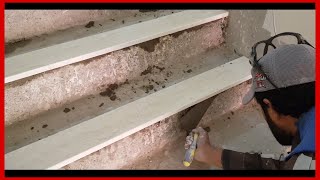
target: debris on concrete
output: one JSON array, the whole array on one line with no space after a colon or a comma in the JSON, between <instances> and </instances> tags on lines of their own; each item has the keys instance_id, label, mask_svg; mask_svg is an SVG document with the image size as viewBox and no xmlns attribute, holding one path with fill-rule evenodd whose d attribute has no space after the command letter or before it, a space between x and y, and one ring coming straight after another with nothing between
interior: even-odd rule
<instances>
[{"instance_id":1,"label":"debris on concrete","mask_svg":"<svg viewBox=\"0 0 320 180\"><path fill-rule=\"evenodd\" d=\"M32 39L24 39L19 41L18 41L14 43L6 43L5 46L5 54L9 54L15 51L16 49L25 47L27 45L31 43Z\"/></svg>"},{"instance_id":2,"label":"debris on concrete","mask_svg":"<svg viewBox=\"0 0 320 180\"><path fill-rule=\"evenodd\" d=\"M148 68L142 72L141 71L141 76L149 74L152 72L152 67L150 66L148 66Z\"/></svg>"},{"instance_id":3,"label":"debris on concrete","mask_svg":"<svg viewBox=\"0 0 320 180\"><path fill-rule=\"evenodd\" d=\"M149 52L150 53L155 51L156 45L160 43L160 38L156 38L156 39L151 40L138 44L137 46L141 48L147 52Z\"/></svg>"},{"instance_id":4,"label":"debris on concrete","mask_svg":"<svg viewBox=\"0 0 320 180\"><path fill-rule=\"evenodd\" d=\"M70 112L71 110L69 108L65 108L63 111L66 113Z\"/></svg>"},{"instance_id":5,"label":"debris on concrete","mask_svg":"<svg viewBox=\"0 0 320 180\"><path fill-rule=\"evenodd\" d=\"M172 73L170 70L169 72L167 72L166 76L169 77L173 74Z\"/></svg>"},{"instance_id":6,"label":"debris on concrete","mask_svg":"<svg viewBox=\"0 0 320 180\"><path fill-rule=\"evenodd\" d=\"M154 12L159 10L153 9L144 9L142 10L142 9L138 11L140 12L144 12L142 13L149 12Z\"/></svg>"},{"instance_id":7,"label":"debris on concrete","mask_svg":"<svg viewBox=\"0 0 320 180\"><path fill-rule=\"evenodd\" d=\"M90 21L89 23L84 26L87 28L89 28L93 27L95 22L94 21Z\"/></svg>"},{"instance_id":8,"label":"debris on concrete","mask_svg":"<svg viewBox=\"0 0 320 180\"><path fill-rule=\"evenodd\" d=\"M150 93L148 92L154 89L154 86L152 85L144 85L143 87L142 85L142 89L146 92L144 93Z\"/></svg>"},{"instance_id":9,"label":"debris on concrete","mask_svg":"<svg viewBox=\"0 0 320 180\"><path fill-rule=\"evenodd\" d=\"M116 93L113 91L115 90L119 87L118 84L110 84L106 90L100 93L101 96L107 96L109 97L111 101L115 101L117 98Z\"/></svg>"},{"instance_id":10,"label":"debris on concrete","mask_svg":"<svg viewBox=\"0 0 320 180\"><path fill-rule=\"evenodd\" d=\"M165 69L165 67L161 67L154 65L153 67L157 69L161 72Z\"/></svg>"}]
</instances>

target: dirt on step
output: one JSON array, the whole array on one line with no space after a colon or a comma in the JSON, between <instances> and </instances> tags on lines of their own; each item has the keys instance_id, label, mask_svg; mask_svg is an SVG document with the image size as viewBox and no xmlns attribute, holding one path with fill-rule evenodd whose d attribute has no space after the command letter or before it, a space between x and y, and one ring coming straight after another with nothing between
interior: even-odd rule
<instances>
[{"instance_id":1,"label":"dirt on step","mask_svg":"<svg viewBox=\"0 0 320 180\"><path fill-rule=\"evenodd\" d=\"M94 21L90 21L89 23L85 25L86 28L90 28L94 26Z\"/></svg>"},{"instance_id":2,"label":"dirt on step","mask_svg":"<svg viewBox=\"0 0 320 180\"><path fill-rule=\"evenodd\" d=\"M166 68L162 67L161 67L154 65L153 67L157 69L161 72Z\"/></svg>"},{"instance_id":3,"label":"dirt on step","mask_svg":"<svg viewBox=\"0 0 320 180\"><path fill-rule=\"evenodd\" d=\"M155 47L160 41L160 39L158 38L156 39L150 40L137 45L139 47L148 52L153 52L155 51Z\"/></svg>"},{"instance_id":4,"label":"dirt on step","mask_svg":"<svg viewBox=\"0 0 320 180\"><path fill-rule=\"evenodd\" d=\"M151 74L152 70L152 67L150 66L148 66L148 68L142 72L141 72L140 76L147 75L147 74Z\"/></svg>"},{"instance_id":5,"label":"dirt on step","mask_svg":"<svg viewBox=\"0 0 320 180\"><path fill-rule=\"evenodd\" d=\"M66 113L67 113L71 111L69 108L66 108L62 111Z\"/></svg>"},{"instance_id":6,"label":"dirt on step","mask_svg":"<svg viewBox=\"0 0 320 180\"><path fill-rule=\"evenodd\" d=\"M9 43L5 44L5 54L9 54L14 52L17 48L21 48L24 47L30 43L31 43L32 39L24 39L22 40L21 40L17 42L13 43Z\"/></svg>"},{"instance_id":7,"label":"dirt on step","mask_svg":"<svg viewBox=\"0 0 320 180\"><path fill-rule=\"evenodd\" d=\"M101 96L107 96L109 97L111 101L115 101L117 98L116 93L113 91L115 90L119 87L118 84L110 84L106 90L100 93Z\"/></svg>"},{"instance_id":8,"label":"dirt on step","mask_svg":"<svg viewBox=\"0 0 320 180\"><path fill-rule=\"evenodd\" d=\"M106 96L110 97L114 92L109 88L107 88L107 89L99 94L102 96Z\"/></svg>"},{"instance_id":9,"label":"dirt on step","mask_svg":"<svg viewBox=\"0 0 320 180\"><path fill-rule=\"evenodd\" d=\"M167 72L166 76L169 77L171 77L173 73L170 71L168 72Z\"/></svg>"},{"instance_id":10,"label":"dirt on step","mask_svg":"<svg viewBox=\"0 0 320 180\"><path fill-rule=\"evenodd\" d=\"M151 66L147 66L149 67L146 69L142 72L141 72L140 76L143 76L148 74L152 74L154 69L160 70L157 72L161 72L166 69L164 68L166 67L162 67L155 65ZM154 82L154 81L152 78L153 82ZM172 73L171 71L170 73Z\"/></svg>"},{"instance_id":11,"label":"dirt on step","mask_svg":"<svg viewBox=\"0 0 320 180\"><path fill-rule=\"evenodd\" d=\"M129 84L129 80L127 78L126 81L123 83L121 84Z\"/></svg>"},{"instance_id":12,"label":"dirt on step","mask_svg":"<svg viewBox=\"0 0 320 180\"><path fill-rule=\"evenodd\" d=\"M110 84L109 87L112 91L116 90L119 86L117 85L119 84Z\"/></svg>"},{"instance_id":13,"label":"dirt on step","mask_svg":"<svg viewBox=\"0 0 320 180\"><path fill-rule=\"evenodd\" d=\"M153 9L142 9L144 10L140 10L138 11L144 13L147 12L154 12L159 10Z\"/></svg>"},{"instance_id":14,"label":"dirt on step","mask_svg":"<svg viewBox=\"0 0 320 180\"><path fill-rule=\"evenodd\" d=\"M145 85L147 86L142 86L142 88L145 92L146 93L150 93L148 92L154 89L154 86L152 85Z\"/></svg>"}]
</instances>

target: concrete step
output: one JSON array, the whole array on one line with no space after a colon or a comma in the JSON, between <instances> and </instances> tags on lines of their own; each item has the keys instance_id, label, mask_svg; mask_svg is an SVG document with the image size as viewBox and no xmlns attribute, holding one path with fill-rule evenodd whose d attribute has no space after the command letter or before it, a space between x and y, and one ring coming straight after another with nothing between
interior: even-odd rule
<instances>
[{"instance_id":1,"label":"concrete step","mask_svg":"<svg viewBox=\"0 0 320 180\"><path fill-rule=\"evenodd\" d=\"M48 37L59 32L70 31L76 31L75 34L80 35L83 33L91 34L95 32L100 32L101 28L105 30L105 25L108 28L114 27L116 29L123 25L127 25L136 20L141 21L158 17L181 11L182 10L144 10L140 9L124 10L114 10L110 9L106 10L85 10L65 9L63 10L6 10L5 17L5 32L6 34L5 41L7 45L13 45L17 42L29 41L33 44L34 38L43 36ZM100 27L100 23L102 26L99 31L96 27ZM92 20L94 22L93 26L90 25ZM82 26L85 30L80 30ZM11 48L8 52L13 52ZM94 32L90 30L95 29ZM126 21L123 24L122 21Z\"/></svg>"},{"instance_id":2,"label":"concrete step","mask_svg":"<svg viewBox=\"0 0 320 180\"><path fill-rule=\"evenodd\" d=\"M160 120L140 130L133 131L122 138L98 150L90 150L91 154L76 156L66 152L74 153L74 148L78 146L68 135L76 135L69 131L99 117L115 111L137 101L173 87L177 84L238 58L235 54L249 54L251 45L259 39L265 39L271 35L260 26L265 18L264 11L231 11L229 25L226 32L225 18L181 31L87 60L58 68L15 81L6 84L5 94L6 104L6 157L15 158L12 154L17 153L20 157L10 163L20 162L16 165L28 167L27 161L21 162L26 156L31 164L33 159L38 159L36 165L47 162L47 153L42 152L37 156L38 150L46 146L51 147L50 154L59 156L64 153L68 155L67 161L51 168L72 169L185 169L180 162L184 154L183 143L186 135L180 126L179 120L188 108ZM279 153L283 149L275 141L262 117L259 109L255 103L237 111L241 105L241 99L249 87L249 83L245 82L218 94L201 123L211 126L210 135L215 144L230 149L240 151L260 151L264 153ZM43 47L64 43L62 35L55 43L42 46L43 40L33 47L18 50L5 57L13 57ZM79 29L81 38L101 32L98 26L100 22L95 22L95 27ZM54 145L61 145L63 142L54 140L58 133L66 133L66 149L62 148L56 154ZM111 26L116 28L137 24L140 20L135 19L124 24L120 21L114 21L120 26ZM190 169L198 169L209 168L196 163ZM223 47L224 38L228 38L227 43L229 47ZM112 92L107 89L111 87L119 87ZM69 40L77 39L77 35L71 36ZM89 144L91 140L86 140L83 147ZM148 17L150 21L156 18ZM36 143L39 148L33 148ZM197 85L191 87L196 90ZM234 80L239 77L233 76ZM29 151L23 152L24 148Z\"/></svg>"},{"instance_id":3,"label":"concrete step","mask_svg":"<svg viewBox=\"0 0 320 180\"><path fill-rule=\"evenodd\" d=\"M218 147L220 147L240 152L257 152L265 154L273 154L280 155L286 151L286 148L279 144L269 129L268 125L264 119L261 109L257 103L253 101L248 105L233 110L223 115L212 117L209 110L203 118L208 120L209 124L207 124L210 129L209 136L211 143ZM207 170L211 168L218 169L214 167L210 167L205 164L195 161L193 161L190 167L185 167L182 162L186 151L184 148L185 136L183 136L158 149L160 150L154 152L145 154L134 161L127 164L119 169L142 170L144 169L155 170L200 170L198 169ZM76 163L67 166L63 169L99 169L98 163L83 163L89 161L84 161ZM214 102L210 108L217 108L217 104ZM117 150L121 153L121 147Z\"/></svg>"},{"instance_id":4,"label":"concrete step","mask_svg":"<svg viewBox=\"0 0 320 180\"><path fill-rule=\"evenodd\" d=\"M12 123L11 125L6 126L6 153L7 153L44 138L94 117L103 114L141 98L145 97L158 91L169 87L184 80L202 73L228 62L238 57L233 54L227 49L220 47L191 58L185 59L176 65L167 67L158 66L160 70L155 67L149 73L127 81L125 83L117 84L118 88L112 91L115 93L116 99L113 99L112 94L105 94L107 86L100 92L83 97L78 100L65 104L60 107L50 109L33 117Z\"/></svg>"},{"instance_id":5,"label":"concrete step","mask_svg":"<svg viewBox=\"0 0 320 180\"><path fill-rule=\"evenodd\" d=\"M195 58L200 55L222 45L224 41L223 29L226 25L225 19L219 19L219 20L191 28L158 38L90 59L62 67L6 84L5 89L6 108L5 111L5 124L8 126L16 122L22 121L29 119L53 109L59 108L85 97L105 91L105 88L112 84L121 84L127 81L131 81L147 74L151 68L159 69L165 68L164 72L170 74L170 70L179 64L188 64L183 62L191 58Z\"/></svg>"},{"instance_id":6,"label":"concrete step","mask_svg":"<svg viewBox=\"0 0 320 180\"><path fill-rule=\"evenodd\" d=\"M6 151L8 159L14 158L8 161L9 169L12 164L18 165L15 161L16 155L30 156L24 153L20 154L23 149L39 150L39 157L30 157L34 159L41 158L41 147L50 147L50 138L55 137L64 132L72 136L77 134L66 131L89 122L98 117L112 112L129 104L157 93L161 89L165 90L169 87L186 80L225 63L236 57L226 46L213 50L223 42L223 30L225 23L223 18L227 16L227 12L223 11L201 11L184 11L161 17L172 16L185 19L184 15L189 14L191 21L178 27L176 23L171 24L172 28L165 28L167 32L156 33L131 44L127 44L119 49L130 46L121 50L113 49L112 53L91 59L85 58L86 62L80 62L37 74L29 77L6 83ZM162 110L166 115L153 122L143 123L139 128L133 127L127 129L120 127L120 134L112 132L109 141L101 146L97 146L84 143L84 148L78 148L85 153L76 154L71 151L76 145L68 142L70 155L56 153L53 164L51 160L45 162L41 160L38 164L34 163L29 167L27 160L21 163L19 168L60 168L115 142L141 130L171 115ZM46 48L7 57L9 59L15 57L21 57L28 54L62 45L58 44ZM150 21L160 21L162 17L120 28L124 29L133 26L139 26ZM91 37L119 30L115 29L95 35L89 36L93 39L101 42L101 39ZM116 93L108 93L108 87L119 87ZM175 113L186 108L200 100L196 101L175 111ZM222 91L234 85L218 88ZM40 144L39 148L34 148L34 144ZM139 41L144 42L136 45ZM51 150L57 149L52 146ZM45 141L46 145L40 143ZM74 89L76 93L70 91ZM116 124L110 122L112 126ZM89 151L84 150L89 147ZM82 40L89 37L83 37ZM72 40L73 43L78 40Z\"/></svg>"},{"instance_id":7,"label":"concrete step","mask_svg":"<svg viewBox=\"0 0 320 180\"><path fill-rule=\"evenodd\" d=\"M113 143L126 137L185 109L199 102L222 92L249 79L250 77L250 66L247 59L243 57L185 80L168 88L142 98L113 110L109 112L93 118L43 139L6 154L6 169L55 169L60 168ZM43 156L49 153L53 156L43 159ZM198 91L190 87L197 86ZM24 161L16 162L23 157ZM213 80L209 77L215 77Z\"/></svg>"},{"instance_id":8,"label":"concrete step","mask_svg":"<svg viewBox=\"0 0 320 180\"><path fill-rule=\"evenodd\" d=\"M18 55L6 58L5 63L6 68L5 73L5 83L7 83L28 77L54 69L82 61L105 54L138 44L147 41L190 28L226 17L227 17L228 12L221 10L211 10L203 11L189 10L176 13L148 21L101 33L60 44Z\"/></svg>"},{"instance_id":9,"label":"concrete step","mask_svg":"<svg viewBox=\"0 0 320 180\"><path fill-rule=\"evenodd\" d=\"M12 18L17 20L10 20L14 22L6 22L6 36L10 32L12 37L22 36L20 41L14 42L6 42L5 49L5 57L10 57L26 53L59 44L109 31L135 24L151 20L182 11L183 10L160 10L152 11L130 10L110 10L106 11L102 10L91 11L85 10L67 10L45 11L36 11L13 11L7 14L8 18ZM17 17L20 13L33 15L28 20L28 25L23 24L27 22L21 22ZM59 24L66 24L68 23L67 30ZM51 16L58 16L63 16L58 20ZM37 16L39 16L42 15L42 20L38 21ZM40 33L39 31L39 26L44 27ZM81 18L81 24L77 23ZM55 23L55 21L63 21L61 22Z\"/></svg>"}]
</instances>

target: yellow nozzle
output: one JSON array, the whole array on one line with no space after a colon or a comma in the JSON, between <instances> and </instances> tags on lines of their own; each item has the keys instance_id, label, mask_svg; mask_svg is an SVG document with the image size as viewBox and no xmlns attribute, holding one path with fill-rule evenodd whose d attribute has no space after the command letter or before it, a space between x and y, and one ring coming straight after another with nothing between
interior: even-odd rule
<instances>
[{"instance_id":1,"label":"yellow nozzle","mask_svg":"<svg viewBox=\"0 0 320 180\"><path fill-rule=\"evenodd\" d=\"M190 162L184 161L183 162L184 166L188 167L192 164Z\"/></svg>"}]
</instances>

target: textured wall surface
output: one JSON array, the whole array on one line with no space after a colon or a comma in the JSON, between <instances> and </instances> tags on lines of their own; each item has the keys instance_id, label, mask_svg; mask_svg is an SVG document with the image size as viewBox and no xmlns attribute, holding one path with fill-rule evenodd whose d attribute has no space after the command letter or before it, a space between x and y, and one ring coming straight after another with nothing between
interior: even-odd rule
<instances>
[{"instance_id":1,"label":"textured wall surface","mask_svg":"<svg viewBox=\"0 0 320 180\"><path fill-rule=\"evenodd\" d=\"M235 49L235 53L248 57L250 56L251 48L257 41L267 39L265 38L271 37L271 32L263 28L264 22L267 12L267 10L230 10L229 13L229 19L226 36L226 41L229 45Z\"/></svg>"},{"instance_id":2,"label":"textured wall surface","mask_svg":"<svg viewBox=\"0 0 320 180\"><path fill-rule=\"evenodd\" d=\"M255 43L259 41L264 40L276 34L283 32L297 32L302 34L311 44L315 44L315 10L229 10L229 19L226 36L226 42L235 49L235 53L249 57L250 56L251 48ZM293 41L283 39L284 43L290 43Z\"/></svg>"}]
</instances>

